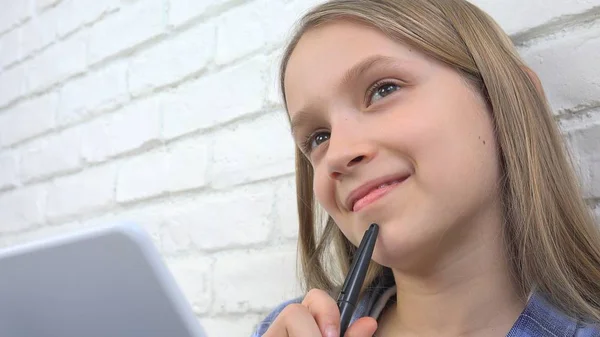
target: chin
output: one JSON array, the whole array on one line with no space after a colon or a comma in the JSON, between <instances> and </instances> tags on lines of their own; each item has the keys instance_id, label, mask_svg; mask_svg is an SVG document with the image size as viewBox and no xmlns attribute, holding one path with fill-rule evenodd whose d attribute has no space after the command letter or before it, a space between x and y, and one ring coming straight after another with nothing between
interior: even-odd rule
<instances>
[{"instance_id":1,"label":"chin","mask_svg":"<svg viewBox=\"0 0 600 337\"><path fill-rule=\"evenodd\" d=\"M380 226L380 231L378 237L375 251L373 255L373 260L379 264L393 269L408 270L415 268L422 268L425 260L433 253L431 249L434 244L418 233L410 233L392 228L384 226Z\"/></svg>"}]
</instances>

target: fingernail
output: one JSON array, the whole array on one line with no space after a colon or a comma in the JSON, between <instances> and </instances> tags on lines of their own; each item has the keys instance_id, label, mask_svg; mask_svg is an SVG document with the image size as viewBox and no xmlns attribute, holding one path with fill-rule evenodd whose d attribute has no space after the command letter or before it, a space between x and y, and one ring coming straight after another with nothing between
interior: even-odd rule
<instances>
[{"instance_id":1,"label":"fingernail","mask_svg":"<svg viewBox=\"0 0 600 337\"><path fill-rule=\"evenodd\" d=\"M324 337L339 337L339 333L337 328L336 326L330 325L325 328L325 333Z\"/></svg>"}]
</instances>

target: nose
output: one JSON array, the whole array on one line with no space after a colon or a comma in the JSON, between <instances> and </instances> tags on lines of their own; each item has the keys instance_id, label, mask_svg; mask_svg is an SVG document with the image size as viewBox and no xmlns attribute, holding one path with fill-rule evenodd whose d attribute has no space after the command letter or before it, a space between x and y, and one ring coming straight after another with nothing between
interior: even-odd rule
<instances>
[{"instance_id":1,"label":"nose","mask_svg":"<svg viewBox=\"0 0 600 337\"><path fill-rule=\"evenodd\" d=\"M332 130L329 141L326 157L329 174L330 178L338 180L354 171L359 167L371 161L376 156L376 147L370 142L368 138L355 128L350 128L345 130Z\"/></svg>"}]
</instances>

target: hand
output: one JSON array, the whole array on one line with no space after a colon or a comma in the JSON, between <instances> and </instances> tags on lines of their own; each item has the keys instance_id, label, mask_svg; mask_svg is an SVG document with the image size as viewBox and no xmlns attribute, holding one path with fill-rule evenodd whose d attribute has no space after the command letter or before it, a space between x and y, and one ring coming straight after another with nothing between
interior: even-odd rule
<instances>
[{"instance_id":1,"label":"hand","mask_svg":"<svg viewBox=\"0 0 600 337\"><path fill-rule=\"evenodd\" d=\"M284 308L262 337L339 337L340 325L340 314L336 301L328 295L324 290L312 289L306 296L301 304L290 304ZM377 324L376 320L370 317L364 317L355 321L347 330L344 337L371 337L377 329Z\"/></svg>"}]
</instances>

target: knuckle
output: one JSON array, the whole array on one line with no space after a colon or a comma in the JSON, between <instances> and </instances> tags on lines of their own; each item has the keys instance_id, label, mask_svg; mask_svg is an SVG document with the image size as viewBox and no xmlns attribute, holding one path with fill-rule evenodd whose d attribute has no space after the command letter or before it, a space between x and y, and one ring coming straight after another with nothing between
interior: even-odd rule
<instances>
[{"instance_id":1,"label":"knuckle","mask_svg":"<svg viewBox=\"0 0 600 337\"><path fill-rule=\"evenodd\" d=\"M306 305L307 304L311 303L320 302L326 300L329 296L325 291L318 289L311 289L307 294L304 299L302 303Z\"/></svg>"},{"instance_id":2,"label":"knuckle","mask_svg":"<svg viewBox=\"0 0 600 337\"><path fill-rule=\"evenodd\" d=\"M302 315L306 315L308 312L307 308L304 305L300 304L294 303L286 306L282 311L280 315L286 320L293 319L298 317Z\"/></svg>"},{"instance_id":3,"label":"knuckle","mask_svg":"<svg viewBox=\"0 0 600 337\"><path fill-rule=\"evenodd\" d=\"M317 298L322 296L323 292L322 290L318 289L310 289L306 296L308 298Z\"/></svg>"}]
</instances>

